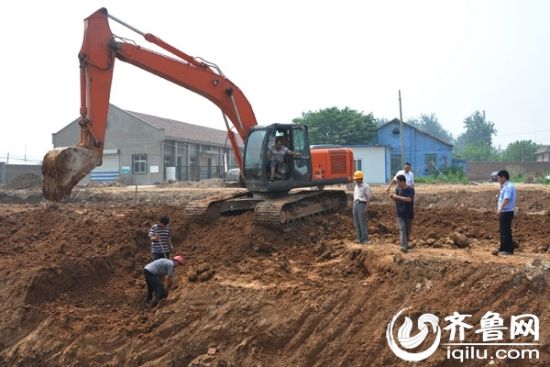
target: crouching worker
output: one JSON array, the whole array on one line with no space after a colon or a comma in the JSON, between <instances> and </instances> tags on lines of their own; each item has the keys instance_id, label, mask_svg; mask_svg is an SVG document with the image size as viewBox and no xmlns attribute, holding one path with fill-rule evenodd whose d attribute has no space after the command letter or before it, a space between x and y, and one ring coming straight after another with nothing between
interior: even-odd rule
<instances>
[{"instance_id":1,"label":"crouching worker","mask_svg":"<svg viewBox=\"0 0 550 367\"><path fill-rule=\"evenodd\" d=\"M148 305L155 305L163 299L167 297L168 292L172 284L172 279L176 266L182 266L184 261L183 257L178 255L173 258L172 260L163 258L155 260L146 265L144 269L144 273L147 286L147 298L146 300ZM153 294L154 291L156 298L155 303L151 303ZM167 277L166 288L164 287L163 280L165 276Z\"/></svg>"}]
</instances>

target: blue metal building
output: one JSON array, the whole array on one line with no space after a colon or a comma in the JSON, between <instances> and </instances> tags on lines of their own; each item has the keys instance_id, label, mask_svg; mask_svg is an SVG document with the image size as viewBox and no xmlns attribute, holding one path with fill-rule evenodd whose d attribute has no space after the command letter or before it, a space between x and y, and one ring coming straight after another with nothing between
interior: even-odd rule
<instances>
[{"instance_id":1,"label":"blue metal building","mask_svg":"<svg viewBox=\"0 0 550 367\"><path fill-rule=\"evenodd\" d=\"M453 164L451 152L453 145L433 136L426 132L403 122L403 148L404 161L411 163L413 172L419 177L429 175L438 171L452 166ZM401 153L400 119L395 119L379 127L377 133L377 145L389 147L390 153L390 171L394 173L402 168Z\"/></svg>"}]
</instances>

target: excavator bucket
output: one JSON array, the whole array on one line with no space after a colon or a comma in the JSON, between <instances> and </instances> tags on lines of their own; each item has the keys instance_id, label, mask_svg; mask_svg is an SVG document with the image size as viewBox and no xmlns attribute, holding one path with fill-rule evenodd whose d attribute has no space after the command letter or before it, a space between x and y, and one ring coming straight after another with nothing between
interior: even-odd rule
<instances>
[{"instance_id":1,"label":"excavator bucket","mask_svg":"<svg viewBox=\"0 0 550 367\"><path fill-rule=\"evenodd\" d=\"M70 195L72 188L94 168L101 164L101 157L96 151L81 147L70 147L56 148L48 152L44 157L42 165L43 183L42 191L46 199L52 201L60 201L65 197Z\"/></svg>"}]
</instances>

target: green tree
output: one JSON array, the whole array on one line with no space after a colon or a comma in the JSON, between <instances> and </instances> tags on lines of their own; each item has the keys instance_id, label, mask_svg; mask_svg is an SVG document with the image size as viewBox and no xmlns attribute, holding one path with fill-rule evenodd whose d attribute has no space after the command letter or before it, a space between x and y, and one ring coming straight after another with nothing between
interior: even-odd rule
<instances>
[{"instance_id":1,"label":"green tree","mask_svg":"<svg viewBox=\"0 0 550 367\"><path fill-rule=\"evenodd\" d=\"M365 114L349 108L340 109L336 107L332 107L316 111L310 111L303 113L301 117L293 119L294 123L307 125L309 130L310 144L363 144L370 143L375 135L377 127L375 119L371 113Z\"/></svg>"},{"instance_id":2,"label":"green tree","mask_svg":"<svg viewBox=\"0 0 550 367\"><path fill-rule=\"evenodd\" d=\"M430 134L431 135L451 144L453 143L454 139L451 133L444 129L442 125L439 123L438 119L434 113L429 114L431 115L421 114L419 119L415 119L411 121L413 126Z\"/></svg>"},{"instance_id":3,"label":"green tree","mask_svg":"<svg viewBox=\"0 0 550 367\"><path fill-rule=\"evenodd\" d=\"M530 140L519 140L509 144L503 152L501 156L503 161L535 161L536 158L534 154L541 146Z\"/></svg>"},{"instance_id":4,"label":"green tree","mask_svg":"<svg viewBox=\"0 0 550 367\"><path fill-rule=\"evenodd\" d=\"M492 146L486 145L482 145L468 144L459 152L458 157L462 159L473 161L498 161L499 157L498 153Z\"/></svg>"},{"instance_id":5,"label":"green tree","mask_svg":"<svg viewBox=\"0 0 550 367\"><path fill-rule=\"evenodd\" d=\"M493 122L487 121L485 112L476 111L464 120L464 126L465 130L456 140L455 148L459 156L465 159L472 160L495 160L497 157L496 151L492 144L492 137L496 135L497 131Z\"/></svg>"}]
</instances>

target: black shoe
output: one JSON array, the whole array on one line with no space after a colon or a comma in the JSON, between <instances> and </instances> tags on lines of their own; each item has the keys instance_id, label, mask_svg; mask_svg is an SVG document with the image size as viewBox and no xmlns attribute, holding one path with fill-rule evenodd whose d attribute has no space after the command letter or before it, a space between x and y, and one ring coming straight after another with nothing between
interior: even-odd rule
<instances>
[{"instance_id":1,"label":"black shoe","mask_svg":"<svg viewBox=\"0 0 550 367\"><path fill-rule=\"evenodd\" d=\"M404 248L401 247L400 250L401 252L406 253L408 252L408 249Z\"/></svg>"}]
</instances>

